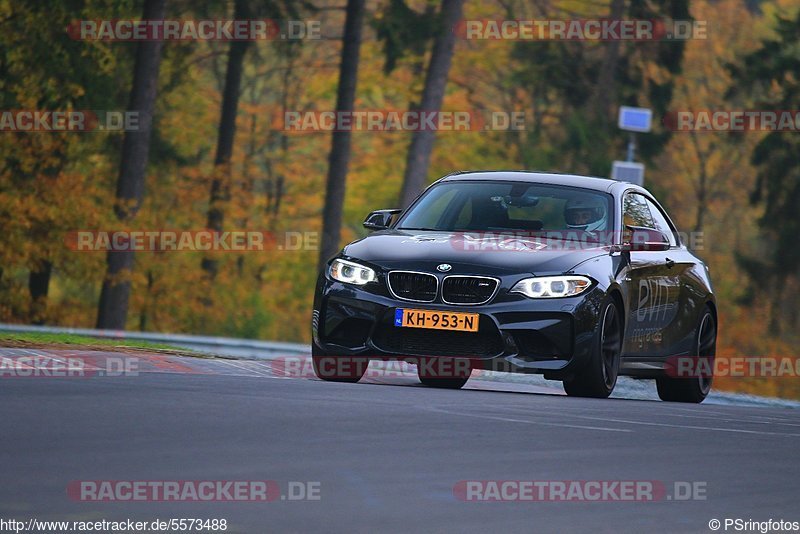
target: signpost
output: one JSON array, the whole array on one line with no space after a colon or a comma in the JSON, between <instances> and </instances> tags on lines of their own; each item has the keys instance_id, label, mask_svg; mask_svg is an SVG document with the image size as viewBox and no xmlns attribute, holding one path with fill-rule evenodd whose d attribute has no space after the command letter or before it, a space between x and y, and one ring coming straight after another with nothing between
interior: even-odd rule
<instances>
[{"instance_id":1,"label":"signpost","mask_svg":"<svg viewBox=\"0 0 800 534\"><path fill-rule=\"evenodd\" d=\"M628 131L645 133L651 131L652 114L652 110L645 108L640 108L625 106L621 106L619 110L618 123L619 128Z\"/></svg>"},{"instance_id":2,"label":"signpost","mask_svg":"<svg viewBox=\"0 0 800 534\"><path fill-rule=\"evenodd\" d=\"M651 131L652 117L652 110L645 108L639 108L627 106L621 106L619 110L618 123L619 128L630 132L627 150L627 161L614 160L611 175L612 179L629 182L639 185L643 185L644 173L644 165L640 163L635 163L634 160L636 145L635 133L642 133Z\"/></svg>"},{"instance_id":3,"label":"signpost","mask_svg":"<svg viewBox=\"0 0 800 534\"><path fill-rule=\"evenodd\" d=\"M644 164L640 163L624 161L614 161L611 178L615 180L629 182L641 186L643 185L644 169Z\"/></svg>"}]
</instances>

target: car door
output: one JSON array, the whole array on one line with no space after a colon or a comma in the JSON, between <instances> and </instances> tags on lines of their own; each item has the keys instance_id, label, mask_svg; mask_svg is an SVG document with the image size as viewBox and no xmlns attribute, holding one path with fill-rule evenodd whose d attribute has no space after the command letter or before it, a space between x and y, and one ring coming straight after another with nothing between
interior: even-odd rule
<instances>
[{"instance_id":1,"label":"car door","mask_svg":"<svg viewBox=\"0 0 800 534\"><path fill-rule=\"evenodd\" d=\"M664 340L663 329L672 319L672 302L677 300L678 283L670 278L670 270L666 254L661 251L649 251L633 250L628 252L629 258L628 270L623 279L628 288L626 292L628 300L624 354L632 356L658 356L662 353ZM623 197L623 240L629 233L626 226L635 226L658 230L656 222L651 212L647 196L635 191L627 191Z\"/></svg>"},{"instance_id":2,"label":"car door","mask_svg":"<svg viewBox=\"0 0 800 534\"><path fill-rule=\"evenodd\" d=\"M665 267L662 271L661 280L667 290L662 303L660 326L661 330L656 349L658 356L667 356L676 355L691 350L697 314L694 303L698 301L694 291L697 281L691 274L696 265L696 259L680 241L676 229L661 206L654 199L644 197L653 218L656 228L669 237L670 249L664 252Z\"/></svg>"}]
</instances>

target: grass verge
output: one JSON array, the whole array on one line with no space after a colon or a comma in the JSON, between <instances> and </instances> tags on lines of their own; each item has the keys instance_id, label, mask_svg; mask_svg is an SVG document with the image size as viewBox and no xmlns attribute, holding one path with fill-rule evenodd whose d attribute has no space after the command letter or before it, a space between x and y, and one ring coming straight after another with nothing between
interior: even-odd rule
<instances>
[{"instance_id":1,"label":"grass verge","mask_svg":"<svg viewBox=\"0 0 800 534\"><path fill-rule=\"evenodd\" d=\"M0 332L0 347L39 348L78 348L90 350L94 349L98 350L114 348L122 348L176 353L192 355L200 355L189 349L178 347L172 345L141 340L121 338L97 338L75 334L43 333Z\"/></svg>"}]
</instances>

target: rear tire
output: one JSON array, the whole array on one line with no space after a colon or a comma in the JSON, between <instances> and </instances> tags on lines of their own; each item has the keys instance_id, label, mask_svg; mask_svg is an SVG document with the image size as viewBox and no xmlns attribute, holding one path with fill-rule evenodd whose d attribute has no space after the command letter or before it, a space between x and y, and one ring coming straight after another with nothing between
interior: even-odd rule
<instances>
[{"instance_id":1,"label":"rear tire","mask_svg":"<svg viewBox=\"0 0 800 534\"><path fill-rule=\"evenodd\" d=\"M713 364L715 355L717 330L715 318L707 305L695 333L695 352L692 357L707 358L710 364L708 368L712 371L712 376L701 376L689 378L683 378L661 377L656 380L657 389L659 397L662 401L692 403L701 403L706 397L710 391L713 378Z\"/></svg>"},{"instance_id":2,"label":"rear tire","mask_svg":"<svg viewBox=\"0 0 800 534\"><path fill-rule=\"evenodd\" d=\"M369 359L344 355L335 355L326 353L312 343L312 362L315 375L321 380L333 382L355 383L359 381L365 373L369 363Z\"/></svg>"},{"instance_id":3,"label":"rear tire","mask_svg":"<svg viewBox=\"0 0 800 534\"><path fill-rule=\"evenodd\" d=\"M564 389L569 396L597 398L608 398L615 386L619 370L622 341L622 331L621 310L617 310L617 305L612 297L607 297L601 307L600 320L593 344L591 357L586 367L571 379L563 382Z\"/></svg>"}]
</instances>

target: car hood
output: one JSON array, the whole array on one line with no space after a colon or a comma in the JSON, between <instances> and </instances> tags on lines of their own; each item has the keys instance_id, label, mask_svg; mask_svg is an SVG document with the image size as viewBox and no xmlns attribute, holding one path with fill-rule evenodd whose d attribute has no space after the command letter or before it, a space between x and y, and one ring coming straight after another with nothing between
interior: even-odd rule
<instances>
[{"instance_id":1,"label":"car hood","mask_svg":"<svg viewBox=\"0 0 800 534\"><path fill-rule=\"evenodd\" d=\"M477 272L483 272L488 269L498 273L530 273L537 275L567 272L577 265L591 258L609 253L609 248L603 245L507 234L448 232L408 230L382 230L347 245L342 252L345 256L366 261L388 269L431 270L441 263L448 263L455 267L464 267Z\"/></svg>"}]
</instances>

